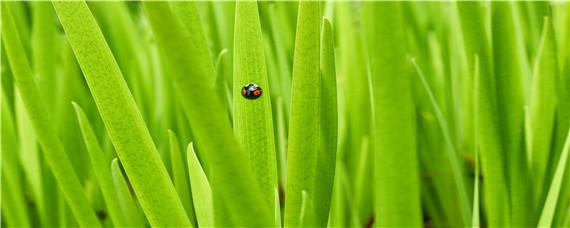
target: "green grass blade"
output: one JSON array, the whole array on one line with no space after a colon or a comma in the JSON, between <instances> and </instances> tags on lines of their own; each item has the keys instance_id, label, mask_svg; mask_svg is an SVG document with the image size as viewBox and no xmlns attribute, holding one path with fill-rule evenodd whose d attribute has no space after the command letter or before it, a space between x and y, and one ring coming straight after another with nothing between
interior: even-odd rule
<instances>
[{"instance_id":1,"label":"green grass blade","mask_svg":"<svg viewBox=\"0 0 570 228\"><path fill-rule=\"evenodd\" d=\"M567 135L568 135L555 172L546 198L538 224L538 227L552 227L552 221L554 217L558 198L560 194L561 186L565 175L565 171L567 168L568 158L570 151L570 130Z\"/></svg>"},{"instance_id":2,"label":"green grass blade","mask_svg":"<svg viewBox=\"0 0 570 228\"><path fill-rule=\"evenodd\" d=\"M546 17L544 19L541 39L534 65L530 107L530 128L531 151L532 161L531 166L533 174L535 190L535 197L537 205L542 205L547 189L547 184L550 180L549 173L549 167L553 164L549 164L549 160L552 155L551 140L554 130L555 118L557 99L556 93L557 73L556 50L554 33L550 19Z\"/></svg>"},{"instance_id":3,"label":"green grass blade","mask_svg":"<svg viewBox=\"0 0 570 228\"><path fill-rule=\"evenodd\" d=\"M309 224L311 224L310 218L312 217L311 213L313 209L311 206L311 199L307 191L303 190L302 192L301 199L301 205L299 219L299 227L309 227Z\"/></svg>"},{"instance_id":4,"label":"green grass blade","mask_svg":"<svg viewBox=\"0 0 570 228\"><path fill-rule=\"evenodd\" d=\"M15 226L28 227L32 224L27 209L24 192L22 188L23 175L20 174L21 168L18 154L18 150L16 134L16 130L14 125L14 121L11 109L4 94L5 90L2 90L1 105L1 126L2 126L0 135L1 141L1 149L0 153L1 163L0 173L1 183L1 205L3 218L9 226Z\"/></svg>"},{"instance_id":5,"label":"green grass blade","mask_svg":"<svg viewBox=\"0 0 570 228\"><path fill-rule=\"evenodd\" d=\"M423 86L427 93L436 115L436 118L442 132L445 141L447 156L451 167L451 171L455 184L455 190L459 196L459 204L462 211L462 216L464 216L464 221L470 221L471 212L466 191L466 186L465 186L462 168L460 163L460 158L458 158L459 153L458 153L453 145L450 133L449 132L449 126L439 106L433 93L430 88L428 83L419 67L414 59L412 59L412 63L415 68Z\"/></svg>"},{"instance_id":6,"label":"green grass blade","mask_svg":"<svg viewBox=\"0 0 570 228\"><path fill-rule=\"evenodd\" d=\"M275 223L275 227L282 227L281 214L281 208L279 196L279 192L278 188L275 188L274 191L274 211Z\"/></svg>"},{"instance_id":7,"label":"green grass blade","mask_svg":"<svg viewBox=\"0 0 570 228\"><path fill-rule=\"evenodd\" d=\"M475 154L475 170L474 179L475 177L474 184L473 199L472 222L472 227L480 227L481 218L480 217L480 206L481 202L480 197L480 181L481 177L480 170L480 160L479 162L480 153L479 148L476 143L474 146ZM477 97L479 89L479 85L477 81L479 77L480 72L479 67L479 60L477 56L475 56L474 71L473 69L474 75L474 89L475 97ZM475 137L474 141L477 142L477 126L475 126L474 132L474 137ZM475 119L478 112L476 105L474 105L473 110L475 110Z\"/></svg>"},{"instance_id":8,"label":"green grass blade","mask_svg":"<svg viewBox=\"0 0 570 228\"><path fill-rule=\"evenodd\" d=\"M86 195L66 153L62 144L57 136L55 129L50 119L50 115L42 102L42 98L33 78L31 68L17 33L17 29L14 22L9 8L11 3L2 4L2 14L3 28L2 38L4 42L8 59L14 76L15 82L20 92L34 129L48 163L58 183L59 188L63 193L78 223L83 226L100 226L99 222L92 208L90 208Z\"/></svg>"},{"instance_id":9,"label":"green grass blade","mask_svg":"<svg viewBox=\"0 0 570 228\"><path fill-rule=\"evenodd\" d=\"M128 223L127 217L122 212L113 184L112 174L108 167L108 162L105 157L103 149L102 149L90 123L86 115L79 105L74 102L73 103L80 126L85 144L87 148L92 166L95 172L95 176L100 187L109 213L114 225L119 226L123 226L134 225Z\"/></svg>"},{"instance_id":10,"label":"green grass blade","mask_svg":"<svg viewBox=\"0 0 570 228\"><path fill-rule=\"evenodd\" d=\"M375 180L375 226L421 226L422 220L420 201L419 174L416 147L416 135L415 112L411 89L411 81L406 58L406 50L403 42L394 42L405 38L403 26L403 20L400 3L395 2L365 3L365 14L367 26L367 46L371 49L370 68L372 83L374 115ZM395 180L406 180L405 182L393 181Z\"/></svg>"},{"instance_id":11,"label":"green grass blade","mask_svg":"<svg viewBox=\"0 0 570 228\"><path fill-rule=\"evenodd\" d=\"M194 2L172 2L172 8L176 10L178 18L173 13L168 3L162 2L143 2L154 35L161 49L165 55L165 60L171 70L174 86L187 118L191 123L198 152L202 154L207 162L214 165L210 167L211 173L210 179L213 191L216 215L225 207L230 216L216 216L216 226L270 226L274 224L272 209L273 205L263 200L259 186L249 164L248 155L239 147L223 105L218 96L213 96L203 91L214 91L218 89L214 87L215 72L207 48ZM179 20L183 20L186 30ZM223 224L230 221L232 224ZM231 221L226 220L231 217Z\"/></svg>"},{"instance_id":12,"label":"green grass blade","mask_svg":"<svg viewBox=\"0 0 570 228\"><path fill-rule=\"evenodd\" d=\"M123 173L119 162L117 158L114 158L111 163L110 168L113 180L114 189L117 196L122 213L125 217L129 226L145 226L147 223L143 213L137 205L131 194L126 178Z\"/></svg>"},{"instance_id":13,"label":"green grass blade","mask_svg":"<svg viewBox=\"0 0 570 228\"><path fill-rule=\"evenodd\" d=\"M249 0L241 0L236 2L234 42L234 77L233 90L236 94L233 99L234 105L234 131L240 145L249 152L250 164L262 189L262 198L274 206L274 190L277 186L277 167L273 126L273 121L270 96L272 91L269 86L262 40L262 34L258 11L257 2ZM253 101L237 94L243 86L253 82L261 87L263 92L261 96Z\"/></svg>"},{"instance_id":14,"label":"green grass blade","mask_svg":"<svg viewBox=\"0 0 570 228\"><path fill-rule=\"evenodd\" d=\"M523 37L519 22L516 17L513 2L493 2L492 7L492 36L494 65L499 67L494 68L497 92L497 103L501 133L507 167L511 214L511 225L516 226L530 226L534 223L532 214L534 210L533 205L528 199L532 198L532 191L528 191L531 187L523 138L525 97L523 80L526 76L526 61L524 58Z\"/></svg>"},{"instance_id":15,"label":"green grass blade","mask_svg":"<svg viewBox=\"0 0 570 228\"><path fill-rule=\"evenodd\" d=\"M194 205L196 213L197 222L200 227L210 227L214 226L214 220L213 195L210 184L204 171L197 157L192 144L193 143L189 143L187 150L187 158L190 182L192 186L192 194L194 198Z\"/></svg>"},{"instance_id":16,"label":"green grass blade","mask_svg":"<svg viewBox=\"0 0 570 228\"><path fill-rule=\"evenodd\" d=\"M335 163L337 151L338 137L338 124L337 93L334 46L332 26L329 20L324 19L323 24L321 51L321 90L320 113L320 128L319 149L315 161L314 191L312 199L315 216L315 225L323 227L327 225L330 209L335 171Z\"/></svg>"},{"instance_id":17,"label":"green grass blade","mask_svg":"<svg viewBox=\"0 0 570 228\"><path fill-rule=\"evenodd\" d=\"M233 104L229 104L232 99L231 93L232 89L228 85L226 81L227 74L229 74L225 68L226 62L230 61L229 60L228 51L227 49L223 49L218 55L216 59L216 77L215 84L216 88L221 88L216 92L222 102L224 107L226 107L228 115L232 120L233 116L230 110L233 110Z\"/></svg>"},{"instance_id":18,"label":"green grass blade","mask_svg":"<svg viewBox=\"0 0 570 228\"><path fill-rule=\"evenodd\" d=\"M478 90L474 99L475 108L478 110L475 114L477 116L474 121L477 127L475 133L478 137L476 143L481 153L481 164L485 182L483 185L484 204L489 226L507 226L510 220L506 170L504 169L505 163L505 156L502 143L500 139L500 132L497 117L498 113L496 101L496 94L490 44L488 33L485 26L486 16L486 10L482 4L478 2L461 2L457 4L459 11L461 25L462 27L466 53L470 63L473 63L476 55L479 56L479 74L475 75Z\"/></svg>"},{"instance_id":19,"label":"green grass blade","mask_svg":"<svg viewBox=\"0 0 570 228\"><path fill-rule=\"evenodd\" d=\"M68 40L72 47L83 72L106 128L119 156L139 201L150 223L155 226L192 226L178 197L153 141L117 64L96 22L85 1L71 2L54 1L53 3Z\"/></svg>"},{"instance_id":20,"label":"green grass blade","mask_svg":"<svg viewBox=\"0 0 570 228\"><path fill-rule=\"evenodd\" d=\"M169 137L170 160L172 164L171 166L172 168L173 180L175 187L184 207L189 218L193 225L196 225L195 221L194 208L192 204L192 197L190 189L190 185L188 177L187 169L185 159L180 148L179 140L175 133L169 129L168 133Z\"/></svg>"},{"instance_id":21,"label":"green grass blade","mask_svg":"<svg viewBox=\"0 0 570 228\"><path fill-rule=\"evenodd\" d=\"M319 121L314 118L320 116L321 88L320 61L320 45L321 9L320 2L303 2L299 3L293 68L292 89L292 97L289 132L289 139L287 155L287 177L285 213L285 226L299 226L300 216L302 205L302 191L306 191L310 195L314 195L315 168L317 156L319 149ZM307 222L313 222L313 218L305 218ZM316 226L312 223L307 223L306 226ZM304 214L313 215L308 212Z\"/></svg>"}]
</instances>

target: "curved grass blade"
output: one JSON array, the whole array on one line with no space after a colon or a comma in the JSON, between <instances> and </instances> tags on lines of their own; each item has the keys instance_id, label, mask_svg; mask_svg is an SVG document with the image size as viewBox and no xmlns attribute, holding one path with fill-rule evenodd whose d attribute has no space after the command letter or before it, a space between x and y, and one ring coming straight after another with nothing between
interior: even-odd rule
<instances>
[{"instance_id":1,"label":"curved grass blade","mask_svg":"<svg viewBox=\"0 0 570 228\"><path fill-rule=\"evenodd\" d=\"M294 57L292 85L292 101L291 106L289 140L287 155L287 183L285 211L285 226L299 226L302 203L302 191L306 191L310 195L314 194L315 167L319 146L319 120L314 118L320 116L321 89L320 60L320 47L321 7L320 2L301 1L299 5ZM312 218L305 218L306 226L315 226ZM307 215L312 217L313 213L306 212Z\"/></svg>"},{"instance_id":2,"label":"curved grass blade","mask_svg":"<svg viewBox=\"0 0 570 228\"><path fill-rule=\"evenodd\" d=\"M114 189L118 199L119 204L121 207L122 214L124 215L127 220L128 226L145 226L147 223L143 213L137 205L131 194L126 178L123 173L119 162L117 158L114 158L111 162L110 168L113 180Z\"/></svg>"},{"instance_id":3,"label":"curved grass blade","mask_svg":"<svg viewBox=\"0 0 570 228\"><path fill-rule=\"evenodd\" d=\"M84 141L88 151L93 169L102 193L106 205L109 213L114 225L119 226L123 226L136 225L134 224L129 224L126 216L122 212L113 184L111 172L108 168L108 162L105 158L103 149L102 149L90 123L89 120L81 108L77 103L73 102L73 104L82 133Z\"/></svg>"},{"instance_id":4,"label":"curved grass blade","mask_svg":"<svg viewBox=\"0 0 570 228\"><path fill-rule=\"evenodd\" d=\"M314 191L312 199L312 203L315 215L314 221L317 226L323 227L327 226L330 209L335 171L335 167L338 139L338 123L337 94L335 62L334 46L332 26L329 20L323 19L321 51L321 87L319 149L315 161Z\"/></svg>"},{"instance_id":5,"label":"curved grass blade","mask_svg":"<svg viewBox=\"0 0 570 228\"><path fill-rule=\"evenodd\" d=\"M76 219L81 226L85 226L98 227L100 224L93 209L91 208L85 193L60 140L57 135L50 119L50 115L42 102L42 98L33 78L31 69L27 58L19 38L16 27L9 8L11 3L4 3L2 6L2 22L3 28L2 38L4 42L8 59L14 76L15 82L19 90L33 127L44 153L44 155L58 183L59 188L62 192Z\"/></svg>"},{"instance_id":6,"label":"curved grass blade","mask_svg":"<svg viewBox=\"0 0 570 228\"><path fill-rule=\"evenodd\" d=\"M84 1L65 2L61 1L53 1L56 12L65 31L66 35L80 65L106 128L118 154L141 205L150 223L154 226L192 226L178 197L175 189L146 126L116 62L96 22L87 5Z\"/></svg>"},{"instance_id":7,"label":"curved grass blade","mask_svg":"<svg viewBox=\"0 0 570 228\"><path fill-rule=\"evenodd\" d=\"M535 190L535 197L537 205L542 205L550 180L549 171L549 167L553 164L549 164L550 157L554 155L551 148L554 129L557 101L556 87L557 79L557 67L555 39L554 33L550 19L547 17L544 18L542 34L534 65L530 107L530 138L532 162L531 166L533 174Z\"/></svg>"},{"instance_id":8,"label":"curved grass blade","mask_svg":"<svg viewBox=\"0 0 570 228\"><path fill-rule=\"evenodd\" d=\"M169 140L170 158L173 176L173 180L175 187L184 207L189 218L193 225L196 225L195 221L194 208L192 205L192 198L186 165L185 164L183 155L180 149L180 146L178 138L174 132L168 129Z\"/></svg>"},{"instance_id":9,"label":"curved grass blade","mask_svg":"<svg viewBox=\"0 0 570 228\"><path fill-rule=\"evenodd\" d=\"M273 121L270 96L271 90L269 86L262 40L262 35L257 3L253 0L240 0L236 2L234 44L234 75L233 91L237 94L245 84L253 83L259 85L263 92L259 98L251 100L238 95L233 97L234 106L234 131L240 145L249 152L250 164L262 189L263 200L274 206L274 190L277 186L277 167L273 126Z\"/></svg>"},{"instance_id":10,"label":"curved grass blade","mask_svg":"<svg viewBox=\"0 0 570 228\"><path fill-rule=\"evenodd\" d=\"M189 176L192 187L192 194L194 198L194 206L196 210L196 216L199 227L214 227L214 213L212 193L211 187L206 175L202 168L194 150L191 142L187 149L187 160L188 164Z\"/></svg>"},{"instance_id":11,"label":"curved grass blade","mask_svg":"<svg viewBox=\"0 0 570 228\"><path fill-rule=\"evenodd\" d=\"M449 126L440 108L432 91L431 90L427 81L421 70L414 59L412 59L412 64L416 70L422 84L427 93L436 115L436 118L441 130L445 140L446 149L448 159L455 184L455 192L456 190L460 200L459 204L462 211L461 215L464 216L463 221L470 221L471 213L467 195L464 180L461 164L459 163L460 159L458 157L459 153L458 153L453 145L450 133L449 132Z\"/></svg>"},{"instance_id":12,"label":"curved grass blade","mask_svg":"<svg viewBox=\"0 0 570 228\"><path fill-rule=\"evenodd\" d=\"M564 171L568 169L567 167L568 159L570 151L570 129L568 132L566 141L553 177L542 211L538 224L538 227L551 227L557 205L558 199L562 185L563 179L565 175L569 175Z\"/></svg>"},{"instance_id":13,"label":"curved grass blade","mask_svg":"<svg viewBox=\"0 0 570 228\"><path fill-rule=\"evenodd\" d=\"M154 35L165 57L166 64L170 67L173 77L174 86L187 118L191 124L196 144L200 152L209 164L216 164L211 166L210 179L212 187L216 215L220 214L225 216L216 216L216 226L270 226L274 224L273 215L273 205L263 200L259 186L249 164L248 156L239 146L232 131L230 123L222 103L217 96L203 92L218 90L214 87L215 71L207 47L197 10L194 2L172 2L172 10L167 2L143 2ZM223 215L223 207L229 215ZM181 23L186 24L186 30ZM171 11L176 10L176 15Z\"/></svg>"},{"instance_id":14,"label":"curved grass blade","mask_svg":"<svg viewBox=\"0 0 570 228\"><path fill-rule=\"evenodd\" d=\"M415 112L404 44L405 36L403 26L403 20L400 3L394 2L376 2L374 3L365 3L366 23L368 23L367 46L372 49L370 57L370 68L372 83L374 115L375 180L375 222L376 226L422 226L419 180L418 161L416 149L416 137ZM404 182L397 182L393 180L407 180Z\"/></svg>"}]
</instances>

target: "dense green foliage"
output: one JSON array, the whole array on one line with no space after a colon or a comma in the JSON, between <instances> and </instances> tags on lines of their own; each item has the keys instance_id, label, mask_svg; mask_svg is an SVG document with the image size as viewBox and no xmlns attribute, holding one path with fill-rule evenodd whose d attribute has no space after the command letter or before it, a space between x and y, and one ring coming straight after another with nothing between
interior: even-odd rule
<instances>
[{"instance_id":1,"label":"dense green foliage","mask_svg":"<svg viewBox=\"0 0 570 228\"><path fill-rule=\"evenodd\" d=\"M275 1L218 1L102 2L96 1L0 2L1 8L1 199L0 226L15 227L183 226L188 227L237 226L292 227L463 227L467 226L516 227L570 227L570 2L409 2ZM242 86L255 82L263 91L257 100L242 97Z\"/></svg>"}]
</instances>

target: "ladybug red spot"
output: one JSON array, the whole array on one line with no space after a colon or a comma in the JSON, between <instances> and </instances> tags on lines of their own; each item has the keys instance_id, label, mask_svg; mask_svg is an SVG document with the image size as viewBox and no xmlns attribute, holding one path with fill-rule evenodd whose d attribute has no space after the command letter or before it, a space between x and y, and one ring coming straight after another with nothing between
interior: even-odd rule
<instances>
[{"instance_id":1,"label":"ladybug red spot","mask_svg":"<svg viewBox=\"0 0 570 228\"><path fill-rule=\"evenodd\" d=\"M260 95L261 91L260 93L260 90L256 90L252 93L256 96Z\"/></svg>"}]
</instances>

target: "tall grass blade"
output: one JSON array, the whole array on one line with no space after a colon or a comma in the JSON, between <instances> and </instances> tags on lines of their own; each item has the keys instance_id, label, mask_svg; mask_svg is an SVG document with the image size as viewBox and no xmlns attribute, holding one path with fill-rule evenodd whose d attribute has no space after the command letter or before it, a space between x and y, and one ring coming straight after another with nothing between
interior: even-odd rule
<instances>
[{"instance_id":1,"label":"tall grass blade","mask_svg":"<svg viewBox=\"0 0 570 228\"><path fill-rule=\"evenodd\" d=\"M13 114L8 102L4 90L2 90L1 105L1 147L0 155L1 161L0 175L1 181L1 203L3 223L13 226L27 227L31 226L30 217L28 213L24 192L22 188L23 179L23 175L20 174L21 172L20 160L17 154L18 150L18 141L16 137L16 129L14 123Z\"/></svg>"},{"instance_id":2,"label":"tall grass blade","mask_svg":"<svg viewBox=\"0 0 570 228\"><path fill-rule=\"evenodd\" d=\"M472 227L480 227L481 220L480 215L480 206L481 202L480 197L480 180L481 178L480 163L479 159L480 155L479 147L475 144L475 170L474 179L475 177L474 184L473 199L472 222ZM479 85L478 81L480 73L479 66L479 61L478 56L475 56L474 63L473 77L474 81L474 97L478 97ZM474 141L477 142L477 126L475 126ZM473 110L475 110L475 118L477 118L478 111L476 105L474 105Z\"/></svg>"},{"instance_id":3,"label":"tall grass blade","mask_svg":"<svg viewBox=\"0 0 570 228\"><path fill-rule=\"evenodd\" d=\"M98 227L100 224L92 208L90 208L86 195L66 153L55 131L50 118L51 116L42 102L42 98L33 78L31 68L27 57L20 40L11 12L10 7L11 3L4 3L2 6L2 38L4 42L8 59L14 76L15 82L20 91L23 102L30 117L34 131L41 146L48 163L58 183L59 188L63 193L76 219L80 225L85 226Z\"/></svg>"},{"instance_id":4,"label":"tall grass blade","mask_svg":"<svg viewBox=\"0 0 570 228\"><path fill-rule=\"evenodd\" d=\"M230 224L223 224L228 222L227 217L216 217L216 226L270 226L274 224L272 209L273 205L263 200L260 187L251 169L247 154L239 147L231 128L231 125L219 96L213 96L203 91L214 91L215 72L208 52L196 7L194 2L172 2L172 7L177 13L173 13L168 3L164 2L143 2L154 35L160 48L166 56L165 60L172 72L174 88L182 105L185 115L192 125L195 141L198 149L208 163L212 164L210 180L212 185L215 210L221 211L224 207L231 216ZM184 22L185 28L180 22Z\"/></svg>"},{"instance_id":5,"label":"tall grass blade","mask_svg":"<svg viewBox=\"0 0 570 228\"><path fill-rule=\"evenodd\" d=\"M422 220L420 201L419 175L416 145L416 136L415 111L412 97L411 82L407 62L404 42L393 42L397 40L404 40L403 19L400 2L367 2L364 7L367 26L366 35L368 48L375 51L370 51L370 70L372 81L374 116L374 131L375 165L374 177L375 205L375 226L421 226ZM405 182L396 182L393 180L405 180Z\"/></svg>"},{"instance_id":6,"label":"tall grass blade","mask_svg":"<svg viewBox=\"0 0 570 228\"><path fill-rule=\"evenodd\" d=\"M197 157L193 147L192 143L189 143L187 150L187 157L189 177L192 187L192 194L194 198L194 206L196 213L197 222L200 227L210 227L214 226L214 212L213 195L210 184L204 171Z\"/></svg>"},{"instance_id":7,"label":"tall grass blade","mask_svg":"<svg viewBox=\"0 0 570 228\"><path fill-rule=\"evenodd\" d=\"M330 209L335 171L335 167L338 139L338 124L337 93L334 45L332 25L328 19L323 19L321 51L321 86L319 147L315 162L314 191L312 199L315 216L315 225L323 227L327 225Z\"/></svg>"},{"instance_id":8,"label":"tall grass blade","mask_svg":"<svg viewBox=\"0 0 570 228\"><path fill-rule=\"evenodd\" d=\"M53 3L68 40L74 52L83 72L106 128L142 207L150 223L155 226L192 226L178 197L165 167L162 163L159 154L118 66L96 22L87 5L84 1L70 2L54 1Z\"/></svg>"},{"instance_id":9,"label":"tall grass blade","mask_svg":"<svg viewBox=\"0 0 570 228\"><path fill-rule=\"evenodd\" d=\"M550 18L545 17L543 23L543 30L534 64L530 106L530 127L531 151L532 161L531 165L534 180L536 204L542 205L550 178L549 173L549 167L554 164L549 163L550 156L553 155L551 146L555 123L555 119L557 104L556 88L557 80L557 69L555 38Z\"/></svg>"},{"instance_id":10,"label":"tall grass blade","mask_svg":"<svg viewBox=\"0 0 570 228\"><path fill-rule=\"evenodd\" d=\"M552 223L555 213L558 198L560 194L561 186L565 175L569 175L564 171L567 170L568 157L570 152L570 129L567 135L568 135L562 152L552 180L540 217L538 224L538 227L551 227Z\"/></svg>"},{"instance_id":11,"label":"tall grass blade","mask_svg":"<svg viewBox=\"0 0 570 228\"><path fill-rule=\"evenodd\" d=\"M185 159L180 148L179 139L173 131L169 130L168 132L169 140L170 158L172 170L173 180L175 187L184 207L189 218L193 225L196 225L194 210L192 203L193 202L186 164Z\"/></svg>"},{"instance_id":12,"label":"tall grass blade","mask_svg":"<svg viewBox=\"0 0 570 228\"><path fill-rule=\"evenodd\" d=\"M287 177L285 215L285 226L300 226L300 212L302 208L302 191L306 191L310 195L315 195L314 183L316 176L316 160L319 152L320 122L314 118L320 116L321 96L320 52L321 26L321 2L303 1L299 3L293 68L292 89L292 96L287 157ZM306 226L316 226L312 218L305 218ZM306 216L313 216L313 212L305 212Z\"/></svg>"},{"instance_id":13,"label":"tall grass blade","mask_svg":"<svg viewBox=\"0 0 570 228\"><path fill-rule=\"evenodd\" d=\"M120 163L116 157L111 161L110 168L113 180L114 189L118 199L119 204L121 208L122 213L127 221L128 226L145 226L147 223L143 213L134 200L128 185L127 180L122 171Z\"/></svg>"},{"instance_id":14,"label":"tall grass blade","mask_svg":"<svg viewBox=\"0 0 570 228\"><path fill-rule=\"evenodd\" d=\"M476 115L475 121L477 139L476 146L480 151L482 170L485 182L483 185L484 204L489 226L508 226L510 218L510 214L506 172L505 167L505 156L501 139L500 134L496 96L495 83L493 75L493 67L489 37L485 24L487 13L485 6L478 2L458 2L458 7L468 61L474 63L474 56L479 56L479 74L475 75L478 91L475 91L477 95L473 98L475 103Z\"/></svg>"},{"instance_id":15,"label":"tall grass blade","mask_svg":"<svg viewBox=\"0 0 570 228\"><path fill-rule=\"evenodd\" d=\"M445 142L447 149L446 149L448 160L450 164L451 168L451 172L455 183L455 190L459 196L459 204L462 211L461 215L464 216L464 221L470 221L471 214L470 207L466 191L466 187L464 181L463 173L460 162L459 154L453 145L451 137L449 130L449 126L440 108L432 91L431 90L427 81L421 70L414 59L412 59L412 63L423 86L427 93L436 115L436 118L442 132Z\"/></svg>"},{"instance_id":16,"label":"tall grass blade","mask_svg":"<svg viewBox=\"0 0 570 228\"><path fill-rule=\"evenodd\" d=\"M528 70L523 46L523 37L520 22L516 16L516 11L512 2L492 2L492 30L493 58L495 67L494 71L496 80L497 100L500 128L507 167L507 171L511 213L511 225L516 226L530 226L534 223L532 214L534 210L533 203L528 201L532 196L532 191L521 191L521 189L527 189L531 188L524 143L524 112L525 98L523 81Z\"/></svg>"},{"instance_id":17,"label":"tall grass blade","mask_svg":"<svg viewBox=\"0 0 570 228\"><path fill-rule=\"evenodd\" d=\"M113 180L111 172L108 166L108 162L104 155L104 152L88 119L85 113L77 103L73 102L73 103L80 126L85 144L90 157L90 160L98 183L101 189L102 194L109 213L114 225L118 226L122 226L137 225L135 224L129 224L126 216L122 213L121 206L113 185Z\"/></svg>"},{"instance_id":18,"label":"tall grass blade","mask_svg":"<svg viewBox=\"0 0 570 228\"><path fill-rule=\"evenodd\" d=\"M237 95L233 96L234 120L234 131L240 145L249 152L250 164L262 189L263 200L274 206L274 190L277 186L277 167L273 126L273 121L270 96L272 91L269 87L263 45L261 28L258 11L257 2L250 0L240 0L236 2L234 42L234 77L233 90ZM237 94L243 86L253 82L261 87L263 92L261 96L254 100L247 99Z\"/></svg>"}]
</instances>

